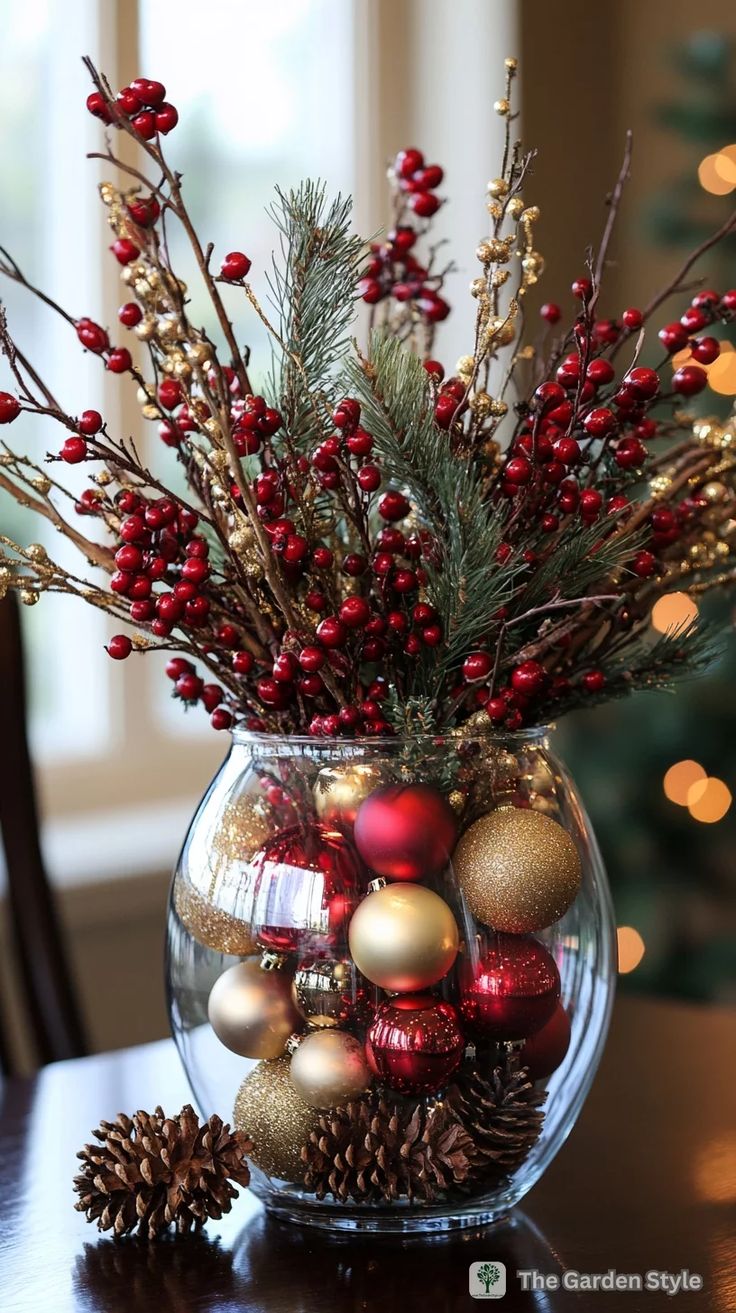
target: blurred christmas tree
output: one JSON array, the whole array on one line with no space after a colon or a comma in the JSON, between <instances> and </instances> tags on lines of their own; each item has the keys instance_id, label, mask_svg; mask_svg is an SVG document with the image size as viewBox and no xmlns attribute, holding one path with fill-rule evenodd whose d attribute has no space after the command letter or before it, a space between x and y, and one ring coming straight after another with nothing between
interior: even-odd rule
<instances>
[{"instance_id":1,"label":"blurred christmas tree","mask_svg":"<svg viewBox=\"0 0 736 1313\"><path fill-rule=\"evenodd\" d=\"M718 821L697 820L697 815L717 815L729 797L714 787L714 807L696 801L707 786L698 784L691 795L695 814L665 797L664 774L683 759L699 763L705 776L715 776L736 792L736 646L733 642L707 678L680 687L674 696L639 694L630 700L573 718L560 732L560 746L581 785L610 873L618 925L627 928L620 937L622 965L631 971L621 976L621 988L703 1000L736 1001L736 810L732 805ZM675 134L686 147L681 170L652 198L643 217L644 235L657 246L695 248L729 215L736 201L736 49L733 42L715 32L698 32L668 53L683 94L653 109L664 133ZM723 415L731 408L736 390L736 355L727 347L735 365L732 375L723 356L721 374L702 395L701 411ZM731 239L708 256L708 283L723 289L736 285L736 240ZM733 609L735 596L717 603Z\"/></svg>"}]
</instances>

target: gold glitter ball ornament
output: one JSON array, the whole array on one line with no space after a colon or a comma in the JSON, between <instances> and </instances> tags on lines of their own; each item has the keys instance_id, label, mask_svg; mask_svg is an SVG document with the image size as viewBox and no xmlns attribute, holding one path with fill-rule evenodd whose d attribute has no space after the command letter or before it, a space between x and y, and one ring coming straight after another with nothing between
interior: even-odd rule
<instances>
[{"instance_id":1,"label":"gold glitter ball ornament","mask_svg":"<svg viewBox=\"0 0 736 1313\"><path fill-rule=\"evenodd\" d=\"M243 1081L236 1097L233 1118L235 1128L246 1132L254 1144L249 1156L252 1162L269 1176L297 1183L302 1182L304 1174L300 1151L317 1123L317 1112L306 1104L296 1091L290 1078L290 1059L280 1058L275 1061L260 1063Z\"/></svg>"},{"instance_id":2,"label":"gold glitter ball ornament","mask_svg":"<svg viewBox=\"0 0 736 1313\"><path fill-rule=\"evenodd\" d=\"M242 794L227 804L211 838L211 847L221 860L247 862L273 834L274 826L262 799L257 796Z\"/></svg>"},{"instance_id":3,"label":"gold glitter ball ornament","mask_svg":"<svg viewBox=\"0 0 736 1313\"><path fill-rule=\"evenodd\" d=\"M208 1003L208 1018L217 1037L227 1048L243 1057L271 1059L282 1056L288 1037L303 1024L292 999L290 971L282 970L264 970L256 957L229 968L215 982L210 992Z\"/></svg>"},{"instance_id":4,"label":"gold glitter ball ornament","mask_svg":"<svg viewBox=\"0 0 736 1313\"><path fill-rule=\"evenodd\" d=\"M333 1108L356 1098L367 1089L371 1082L371 1075L365 1055L364 1045L352 1035L336 1029L330 1029L308 1035L297 1047L291 1060L290 1079L299 1096L312 1107L323 1109Z\"/></svg>"},{"instance_id":5,"label":"gold glitter ball ornament","mask_svg":"<svg viewBox=\"0 0 736 1313\"><path fill-rule=\"evenodd\" d=\"M321 822L332 825L341 822L352 825L361 804L382 782L381 771L375 766L364 764L353 764L344 766L326 767L320 770L314 785L315 810Z\"/></svg>"},{"instance_id":6,"label":"gold glitter ball ornament","mask_svg":"<svg viewBox=\"0 0 736 1313\"><path fill-rule=\"evenodd\" d=\"M198 943L224 954L239 956L248 956L255 953L258 947L250 922L233 915L217 903L198 890L187 880L179 875L174 882L173 897L174 907L183 925Z\"/></svg>"},{"instance_id":7,"label":"gold glitter ball ornament","mask_svg":"<svg viewBox=\"0 0 736 1313\"><path fill-rule=\"evenodd\" d=\"M579 890L582 872L577 848L569 834L555 821L538 811L509 807L490 812L470 826L458 843L453 856L453 867L472 913L480 922L502 932L521 934L542 930L557 921L571 905Z\"/></svg>"},{"instance_id":8,"label":"gold glitter ball ornament","mask_svg":"<svg viewBox=\"0 0 736 1313\"><path fill-rule=\"evenodd\" d=\"M458 925L448 904L433 891L419 884L389 884L369 894L359 905L352 917L349 928L349 947L357 967L370 982L393 992L410 992L423 990L439 981L453 966L459 947Z\"/></svg>"}]
</instances>

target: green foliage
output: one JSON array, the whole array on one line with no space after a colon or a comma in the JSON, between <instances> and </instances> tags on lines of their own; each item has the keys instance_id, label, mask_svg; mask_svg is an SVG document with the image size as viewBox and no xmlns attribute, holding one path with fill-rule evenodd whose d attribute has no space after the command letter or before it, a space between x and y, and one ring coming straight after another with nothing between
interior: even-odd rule
<instances>
[{"instance_id":1,"label":"green foliage","mask_svg":"<svg viewBox=\"0 0 736 1313\"><path fill-rule=\"evenodd\" d=\"M350 347L349 329L353 319L357 280L366 249L361 238L351 233L352 200L338 196L328 203L324 184L308 180L287 193L278 189L269 213L280 236L280 254L274 257L269 286L278 317L278 332L284 347L274 371L273 387L289 437L297 451L311 448L319 441L334 401L335 369Z\"/></svg>"},{"instance_id":2,"label":"green foliage","mask_svg":"<svg viewBox=\"0 0 736 1313\"><path fill-rule=\"evenodd\" d=\"M435 423L427 376L419 359L399 341L375 333L368 368L351 359L346 366L348 387L360 398L366 426L373 435L375 447L388 478L407 490L418 509L421 521L435 539L440 560L426 563L430 578L427 594L441 617L445 638L441 656L429 658L416 668L419 681L425 671L430 684L439 692L440 675L456 666L486 632L495 612L510 598L523 566L497 566L494 559L503 536L504 513L487 502L481 472L477 465L453 455L448 437Z\"/></svg>"}]
</instances>

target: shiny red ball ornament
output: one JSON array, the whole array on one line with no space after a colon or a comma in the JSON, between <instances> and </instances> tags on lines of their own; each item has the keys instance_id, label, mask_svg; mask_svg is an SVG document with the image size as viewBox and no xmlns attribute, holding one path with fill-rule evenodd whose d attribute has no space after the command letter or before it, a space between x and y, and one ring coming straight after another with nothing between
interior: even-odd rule
<instances>
[{"instance_id":1,"label":"shiny red ball ornament","mask_svg":"<svg viewBox=\"0 0 736 1313\"><path fill-rule=\"evenodd\" d=\"M449 804L439 791L429 785L414 784L410 785L393 785L375 791L360 806L355 822L354 835L356 846L366 865L379 875L396 880L417 880L439 873L449 861L457 836L456 818Z\"/></svg>"},{"instance_id":2,"label":"shiny red ball ornament","mask_svg":"<svg viewBox=\"0 0 736 1313\"><path fill-rule=\"evenodd\" d=\"M570 1019L563 1005L558 1002L554 1012L546 1024L525 1042L520 1062L528 1068L530 1079L535 1081L547 1078L553 1074L563 1062L569 1047L571 1032Z\"/></svg>"},{"instance_id":3,"label":"shiny red ball ornament","mask_svg":"<svg viewBox=\"0 0 736 1313\"><path fill-rule=\"evenodd\" d=\"M403 1094L420 1095L436 1093L449 1079L461 1061L464 1048L464 1039L454 1006L427 993L400 995L380 1005L366 1036L366 1056L371 1070L390 1088Z\"/></svg>"},{"instance_id":4,"label":"shiny red ball ornament","mask_svg":"<svg viewBox=\"0 0 736 1313\"><path fill-rule=\"evenodd\" d=\"M295 826L283 831L265 844L250 861L246 878L252 889L251 920L258 942L266 948L281 952L324 953L346 943L348 922L360 899L361 869L355 850L343 835L330 827L317 824L309 826Z\"/></svg>"},{"instance_id":5,"label":"shiny red ball ornament","mask_svg":"<svg viewBox=\"0 0 736 1313\"><path fill-rule=\"evenodd\" d=\"M560 977L556 963L546 948L532 937L497 933L490 940L488 948L474 972L469 966L466 979L460 982L460 1013L472 1038L504 1040L524 1039L540 1030L553 1016L560 994Z\"/></svg>"}]
</instances>

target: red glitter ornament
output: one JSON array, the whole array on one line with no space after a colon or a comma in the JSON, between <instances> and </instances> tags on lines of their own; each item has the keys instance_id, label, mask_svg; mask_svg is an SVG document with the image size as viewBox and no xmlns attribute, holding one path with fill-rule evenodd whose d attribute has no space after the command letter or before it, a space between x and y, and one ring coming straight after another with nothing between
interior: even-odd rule
<instances>
[{"instance_id":1,"label":"red glitter ornament","mask_svg":"<svg viewBox=\"0 0 736 1313\"><path fill-rule=\"evenodd\" d=\"M468 977L461 984L460 1012L472 1036L485 1039L506 1040L526 1038L542 1028L553 1015L560 993L560 976L555 961L545 947L534 938L498 933L491 938L488 948L474 972L468 969Z\"/></svg>"},{"instance_id":2,"label":"red glitter ornament","mask_svg":"<svg viewBox=\"0 0 736 1313\"><path fill-rule=\"evenodd\" d=\"M249 862L250 877L253 881L253 903L252 922L259 944L279 952L324 952L345 941L348 921L359 900L360 864L352 846L341 833L319 824L306 828L296 825L282 832L266 843Z\"/></svg>"},{"instance_id":3,"label":"red glitter ornament","mask_svg":"<svg viewBox=\"0 0 736 1313\"><path fill-rule=\"evenodd\" d=\"M455 815L442 794L429 785L414 784L410 785L393 785L376 791L363 802L357 814L354 831L355 842L362 859L378 874L396 880L416 880L438 873L447 863L455 843L457 832Z\"/></svg>"},{"instance_id":4,"label":"red glitter ornament","mask_svg":"<svg viewBox=\"0 0 736 1313\"><path fill-rule=\"evenodd\" d=\"M563 1005L559 1001L552 1016L543 1027L526 1040L521 1057L522 1064L528 1068L530 1079L535 1080L544 1079L552 1075L562 1063L568 1051L571 1034L570 1019Z\"/></svg>"},{"instance_id":5,"label":"red glitter ornament","mask_svg":"<svg viewBox=\"0 0 736 1313\"><path fill-rule=\"evenodd\" d=\"M444 1085L460 1063L464 1047L464 1039L454 1006L427 993L401 995L382 1004L368 1030L366 1041L366 1057L373 1072L391 1088L405 1094L417 1095L435 1093Z\"/></svg>"}]
</instances>

